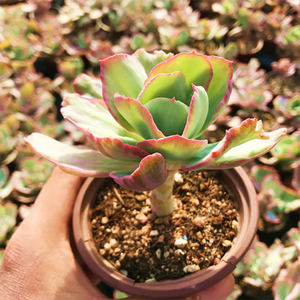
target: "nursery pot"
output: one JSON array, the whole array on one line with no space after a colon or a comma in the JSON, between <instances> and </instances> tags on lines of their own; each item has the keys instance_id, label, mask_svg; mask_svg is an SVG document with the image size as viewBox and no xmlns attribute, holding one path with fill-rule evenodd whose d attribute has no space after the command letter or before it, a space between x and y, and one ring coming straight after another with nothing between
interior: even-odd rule
<instances>
[{"instance_id":1,"label":"nursery pot","mask_svg":"<svg viewBox=\"0 0 300 300\"><path fill-rule=\"evenodd\" d=\"M239 231L235 241L232 247L224 256L219 264L196 272L179 279L156 282L137 283L133 280L122 275L107 261L98 253L94 244L93 239L90 221L91 206L95 199L98 191L105 183L107 179L91 178L87 179L83 185L77 197L73 214L73 230L76 246L83 261L90 270L101 278L106 283L112 287L131 295L139 296L144 298L149 297L160 299L174 299L189 296L197 292L202 291L212 286L220 281L232 272L248 250L256 233L259 216L258 202L254 187L244 170L240 166L232 169L220 171L221 182L232 196L237 208L239 227Z\"/></svg>"}]
</instances>

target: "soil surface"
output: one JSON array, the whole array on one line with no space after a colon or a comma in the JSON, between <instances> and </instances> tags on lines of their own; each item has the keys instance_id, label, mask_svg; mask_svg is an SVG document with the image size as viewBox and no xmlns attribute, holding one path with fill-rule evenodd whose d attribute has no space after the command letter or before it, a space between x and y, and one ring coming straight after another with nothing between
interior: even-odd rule
<instances>
[{"instance_id":1,"label":"soil surface","mask_svg":"<svg viewBox=\"0 0 300 300\"><path fill-rule=\"evenodd\" d=\"M151 211L148 191L141 193L126 190L112 182L100 190L99 194L92 207L91 220L94 243L100 254L105 258L124 275L138 282L172 279L176 279L197 271L219 263L224 254L231 248L233 240L236 236L238 231L237 214L232 198L218 179L217 172L192 172L176 173L173 195L174 201L174 210L173 215L158 219Z\"/></svg>"}]
</instances>

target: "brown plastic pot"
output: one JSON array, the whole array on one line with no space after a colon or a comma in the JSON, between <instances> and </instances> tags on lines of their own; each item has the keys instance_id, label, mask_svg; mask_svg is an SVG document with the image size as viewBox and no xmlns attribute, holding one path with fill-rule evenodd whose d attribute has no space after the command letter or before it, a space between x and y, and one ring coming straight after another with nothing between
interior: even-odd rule
<instances>
[{"instance_id":1,"label":"brown plastic pot","mask_svg":"<svg viewBox=\"0 0 300 300\"><path fill-rule=\"evenodd\" d=\"M137 283L133 280L122 275L108 262L98 253L93 242L91 226L89 219L91 206L96 197L97 192L105 183L105 179L96 179L90 178L84 183L78 195L75 205L73 215L73 228L76 245L82 259L89 269L98 276L106 283L112 287L128 294L143 297L150 297L160 299L174 299L189 296L197 292L207 289L220 281L232 272L249 248L256 233L259 215L258 204L256 193L252 183L245 172L241 167L221 171L221 178L222 182L233 196L236 203L238 212L239 230L236 240L232 247L221 260L219 264L186 276L180 279L157 282Z\"/></svg>"}]
</instances>

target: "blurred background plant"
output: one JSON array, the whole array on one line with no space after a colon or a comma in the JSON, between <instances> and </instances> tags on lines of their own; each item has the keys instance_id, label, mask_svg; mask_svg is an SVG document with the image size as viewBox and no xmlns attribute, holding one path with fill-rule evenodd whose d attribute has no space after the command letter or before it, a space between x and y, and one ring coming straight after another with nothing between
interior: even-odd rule
<instances>
[{"instance_id":1,"label":"blurred background plant","mask_svg":"<svg viewBox=\"0 0 300 300\"><path fill-rule=\"evenodd\" d=\"M300 218L300 12L299 0L132 0L42 0L12 1L0 0L0 249L0 262L7 242L18 225L28 214L40 190L49 177L53 166L35 155L24 145L23 138L34 131L43 133L69 144L85 143L84 135L67 121L63 121L60 112L61 101L65 94L74 91L73 81L82 73L89 75L75 82L75 91L80 92L80 80L90 80L94 77L99 78L99 60L117 53L132 53L141 47L150 52L161 49L175 53L194 51L208 55L217 55L234 61L233 90L228 107L214 125L204 134L212 142L223 137L225 130L235 126L248 117L256 117L264 120L264 129L268 131L283 126L288 127L288 135L281 140L272 151L245 167L256 187L260 206L260 218L257 240L234 272L238 283L228 300L239 299L273 299L277 300L298 299L299 286L300 232L297 222ZM101 97L101 85L97 92L90 97Z\"/></svg>"}]
</instances>

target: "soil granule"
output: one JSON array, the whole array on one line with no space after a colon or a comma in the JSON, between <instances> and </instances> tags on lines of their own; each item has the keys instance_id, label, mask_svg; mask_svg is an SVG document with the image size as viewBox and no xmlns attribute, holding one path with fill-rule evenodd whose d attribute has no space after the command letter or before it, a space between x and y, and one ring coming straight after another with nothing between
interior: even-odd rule
<instances>
[{"instance_id":1,"label":"soil granule","mask_svg":"<svg viewBox=\"0 0 300 300\"><path fill-rule=\"evenodd\" d=\"M135 192L123 189L112 181L99 191L97 198L93 204L91 214L91 223L94 243L99 253L124 275L138 282L142 282L154 280L159 281L169 279L175 279L219 263L224 254L231 248L233 240L236 236L238 231L237 214L232 198L218 179L218 172L201 171L199 172L180 172L176 173L173 193L174 209L172 216L157 218L151 211L148 192Z\"/></svg>"}]
</instances>

